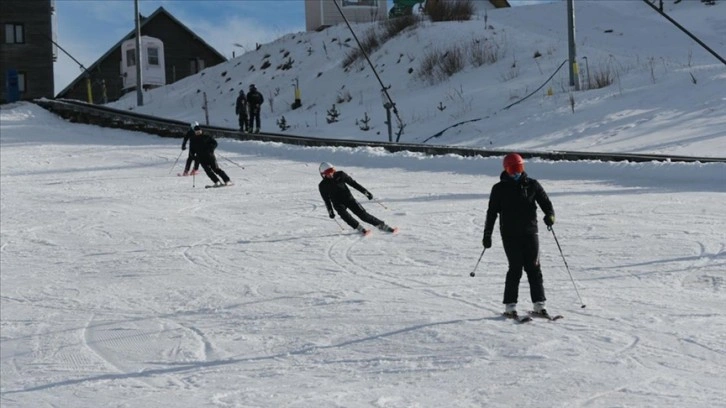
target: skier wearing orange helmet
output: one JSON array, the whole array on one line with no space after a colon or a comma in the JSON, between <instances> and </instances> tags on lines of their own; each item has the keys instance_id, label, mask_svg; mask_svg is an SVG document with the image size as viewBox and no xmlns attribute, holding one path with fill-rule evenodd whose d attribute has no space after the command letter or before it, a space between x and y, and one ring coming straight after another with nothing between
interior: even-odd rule
<instances>
[{"instance_id":1,"label":"skier wearing orange helmet","mask_svg":"<svg viewBox=\"0 0 726 408\"><path fill-rule=\"evenodd\" d=\"M331 163L324 162L319 165L319 173L323 179L319 184L319 190L331 219L335 218L335 214L334 209L348 225L364 235L368 235L371 231L366 229L353 217L347 212L349 210L366 222L376 226L382 231L394 233L398 230L389 226L383 221L370 214L356 201L347 185L349 185L364 194L369 200L373 200L373 195L346 173L342 171L337 171Z\"/></svg>"},{"instance_id":2,"label":"skier wearing orange helmet","mask_svg":"<svg viewBox=\"0 0 726 408\"><path fill-rule=\"evenodd\" d=\"M534 305L534 313L544 317L549 317L545 308L546 300L539 258L538 226L536 217L537 205L545 213L544 222L548 227L554 224L555 216L553 207L545 191L538 181L529 177L524 170L524 159L518 153L509 153L503 160L504 171L500 174L500 181L493 186L490 195L482 244L486 248L493 246L491 237L498 215L502 242L509 265L506 278L503 302L505 306L505 317L518 318L516 308L522 269L526 272L529 283L531 300Z\"/></svg>"}]
</instances>

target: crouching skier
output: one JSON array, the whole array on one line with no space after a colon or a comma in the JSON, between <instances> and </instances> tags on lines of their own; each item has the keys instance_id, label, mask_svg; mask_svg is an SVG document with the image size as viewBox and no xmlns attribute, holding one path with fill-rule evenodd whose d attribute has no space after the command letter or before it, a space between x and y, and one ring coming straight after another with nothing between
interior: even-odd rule
<instances>
[{"instance_id":1,"label":"crouching skier","mask_svg":"<svg viewBox=\"0 0 726 408\"><path fill-rule=\"evenodd\" d=\"M215 184L205 187L218 187L229 186L233 184L228 176L218 165L214 152L218 144L216 140L210 135L204 134L198 123L194 122L192 126L194 133L190 141L190 152L201 165L207 175ZM220 176L222 181L220 183Z\"/></svg>"},{"instance_id":2,"label":"crouching skier","mask_svg":"<svg viewBox=\"0 0 726 408\"><path fill-rule=\"evenodd\" d=\"M366 196L369 200L373 200L373 195L343 171L336 171L333 165L327 162L320 163L319 172L323 179L319 184L319 191L325 203L330 219L336 218L333 210L337 211L340 217L350 226L365 235L368 235L371 231L363 227L360 222L350 215L348 211L349 210L363 221L373 225L385 232L395 233L399 229L390 227L383 221L371 215L356 201L347 185L351 186Z\"/></svg>"}]
</instances>

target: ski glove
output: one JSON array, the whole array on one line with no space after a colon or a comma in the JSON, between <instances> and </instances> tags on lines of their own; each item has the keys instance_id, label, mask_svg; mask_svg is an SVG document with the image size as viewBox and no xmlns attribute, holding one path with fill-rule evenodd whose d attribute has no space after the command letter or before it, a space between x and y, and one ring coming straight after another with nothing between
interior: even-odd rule
<instances>
[{"instance_id":1,"label":"ski glove","mask_svg":"<svg viewBox=\"0 0 726 408\"><path fill-rule=\"evenodd\" d=\"M548 227L553 225L555 222L555 216L553 215L545 215L545 217L543 219L544 222Z\"/></svg>"},{"instance_id":2,"label":"ski glove","mask_svg":"<svg viewBox=\"0 0 726 408\"><path fill-rule=\"evenodd\" d=\"M484 234L482 242L484 248L490 248L492 245L492 232L490 231L485 231Z\"/></svg>"},{"instance_id":3,"label":"ski glove","mask_svg":"<svg viewBox=\"0 0 726 408\"><path fill-rule=\"evenodd\" d=\"M373 199L373 195L369 191L365 191L364 194L368 199L368 200L372 200Z\"/></svg>"},{"instance_id":4,"label":"ski glove","mask_svg":"<svg viewBox=\"0 0 726 408\"><path fill-rule=\"evenodd\" d=\"M335 218L335 214L333 210L331 209L328 210L329 218L333 219Z\"/></svg>"},{"instance_id":5,"label":"ski glove","mask_svg":"<svg viewBox=\"0 0 726 408\"><path fill-rule=\"evenodd\" d=\"M182 145L181 149L182 151L186 150L186 146L184 145Z\"/></svg>"}]
</instances>

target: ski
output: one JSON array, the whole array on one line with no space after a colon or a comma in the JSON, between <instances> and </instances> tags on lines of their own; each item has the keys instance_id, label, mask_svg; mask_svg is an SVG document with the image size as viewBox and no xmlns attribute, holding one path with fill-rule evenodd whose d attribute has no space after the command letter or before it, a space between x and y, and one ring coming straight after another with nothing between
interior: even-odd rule
<instances>
[{"instance_id":1,"label":"ski","mask_svg":"<svg viewBox=\"0 0 726 408\"><path fill-rule=\"evenodd\" d=\"M512 314L502 313L502 314L506 319L510 319L514 320L519 323L524 323L529 322L533 320L530 316L519 316L516 314Z\"/></svg>"},{"instance_id":2,"label":"ski","mask_svg":"<svg viewBox=\"0 0 726 408\"><path fill-rule=\"evenodd\" d=\"M397 227L390 227L386 226L385 228L378 227L379 230L392 234L396 235L399 231L399 228Z\"/></svg>"},{"instance_id":3,"label":"ski","mask_svg":"<svg viewBox=\"0 0 726 408\"><path fill-rule=\"evenodd\" d=\"M372 230L370 229L365 229L359 233L363 234L361 235L365 237L366 237L372 234Z\"/></svg>"},{"instance_id":4,"label":"ski","mask_svg":"<svg viewBox=\"0 0 726 408\"><path fill-rule=\"evenodd\" d=\"M233 186L235 184L229 183L231 184L211 185L207 185L204 187L208 189L211 188L220 188Z\"/></svg>"},{"instance_id":5,"label":"ski","mask_svg":"<svg viewBox=\"0 0 726 408\"><path fill-rule=\"evenodd\" d=\"M530 311L529 310L528 315L534 318L539 318L546 319L550 321L555 321L564 318L564 316L560 315L551 315L548 313L543 314L534 311Z\"/></svg>"}]
</instances>

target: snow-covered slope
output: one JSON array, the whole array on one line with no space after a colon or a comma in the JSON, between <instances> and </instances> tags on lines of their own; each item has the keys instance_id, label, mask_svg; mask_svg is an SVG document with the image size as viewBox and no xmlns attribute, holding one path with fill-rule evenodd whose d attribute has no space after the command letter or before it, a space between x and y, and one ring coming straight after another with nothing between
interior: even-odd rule
<instances>
[{"instance_id":1,"label":"snow-covered slope","mask_svg":"<svg viewBox=\"0 0 726 408\"><path fill-rule=\"evenodd\" d=\"M370 55L406 126L400 141L513 149L616 151L723 156L726 148L726 66L641 1L590 1L577 3L576 16L578 60L582 79L607 76L612 82L608 87L570 93L567 64L557 70L568 57L566 1L488 11L469 22L423 23L392 38ZM234 104L238 91L254 83L268 99L263 109L263 131L281 132L276 123L283 115L293 134L372 140L389 140L379 83L363 59L344 70L342 61L355 48L355 41L345 26L336 26L322 32L289 34L254 51L163 88L145 93L145 106L138 108L134 94L112 105L184 120L203 120L203 93L208 95L210 124L236 128ZM693 0L674 4L667 2L665 10L721 55L726 55L726 2L709 7ZM475 67L468 61L462 71L434 86L417 76L428 53L435 49L443 53L457 46L468 48L474 43L497 51L499 58L494 64ZM300 84L303 107L291 110L295 82ZM363 40L375 24L354 25L357 36ZM502 109L535 91L555 72L553 79L531 97L509 109ZM662 142L644 149L642 140L657 132ZM340 115L339 122L328 124L326 118L334 103ZM366 115L371 118L370 131L362 131L359 125ZM292 60L290 69L280 68Z\"/></svg>"},{"instance_id":2,"label":"snow-covered slope","mask_svg":"<svg viewBox=\"0 0 726 408\"><path fill-rule=\"evenodd\" d=\"M526 169L543 183L558 213L555 231L578 288L574 288L552 235L541 228L541 256L549 310L566 316L555 324L540 320L520 326L500 317L506 262L498 235L470 279L480 253L486 200L501 167L499 158L428 157L370 149L308 148L220 139L219 162L237 184L227 189L205 190L206 177L175 177L179 141L137 133L68 123L33 105L22 104L0 109L0 374L0 405L4 408L47 407L241 407L673 407L714 408L726 401L726 317L725 164L529 162ZM371 213L402 229L396 237L376 231L365 239L330 220L317 190L317 164L329 160L366 186L379 201L360 200ZM520 311L531 307L525 278L520 288Z\"/></svg>"}]
</instances>

